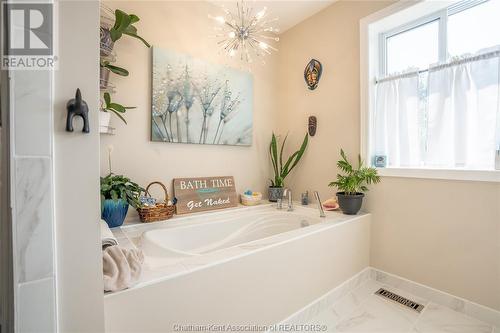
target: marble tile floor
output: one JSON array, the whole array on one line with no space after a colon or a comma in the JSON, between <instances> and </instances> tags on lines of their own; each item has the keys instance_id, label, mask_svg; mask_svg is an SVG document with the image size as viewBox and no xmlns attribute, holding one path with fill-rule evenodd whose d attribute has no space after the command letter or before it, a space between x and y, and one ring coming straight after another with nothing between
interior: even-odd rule
<instances>
[{"instance_id":1,"label":"marble tile floor","mask_svg":"<svg viewBox=\"0 0 500 333\"><path fill-rule=\"evenodd\" d=\"M322 332L360 332L373 333L371 332L398 333L402 332L419 333L500 333L498 328L462 313L419 297L372 279L369 279L355 289L313 316L306 324L322 326ZM420 313L373 294L381 287L424 305L424 309Z\"/></svg>"}]
</instances>

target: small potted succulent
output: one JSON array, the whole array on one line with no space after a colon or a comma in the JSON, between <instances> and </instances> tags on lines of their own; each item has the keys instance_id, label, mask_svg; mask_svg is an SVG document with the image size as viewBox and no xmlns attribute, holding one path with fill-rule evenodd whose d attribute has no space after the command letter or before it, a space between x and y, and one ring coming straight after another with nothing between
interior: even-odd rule
<instances>
[{"instance_id":1,"label":"small potted succulent","mask_svg":"<svg viewBox=\"0 0 500 333\"><path fill-rule=\"evenodd\" d=\"M348 160L344 151L341 149L340 154L342 159L337 162L337 167L346 174L345 175L337 174L337 180L329 184L330 187L335 187L340 191L336 193L342 213L349 215L353 215L357 214L361 207L364 194L368 189L367 185L375 184L380 182L380 179L375 168L365 167L360 155L358 155L358 165L356 169Z\"/></svg>"},{"instance_id":2,"label":"small potted succulent","mask_svg":"<svg viewBox=\"0 0 500 333\"><path fill-rule=\"evenodd\" d=\"M117 227L122 225L127 214L129 204L135 208L140 207L140 201L139 199L140 193L145 190L137 184L133 182L127 177L110 173L109 175L100 179L101 205L101 218L104 219L110 228Z\"/></svg>"},{"instance_id":3,"label":"small potted succulent","mask_svg":"<svg viewBox=\"0 0 500 333\"><path fill-rule=\"evenodd\" d=\"M269 201L275 202L282 197L283 193L284 181L290 172L295 168L305 152L308 142L308 135L307 132L300 148L291 155L288 158L284 164L283 153L287 137L286 135L278 152L278 139L273 132L269 150L271 158L274 174L274 179L271 179L271 185L268 191Z\"/></svg>"}]
</instances>

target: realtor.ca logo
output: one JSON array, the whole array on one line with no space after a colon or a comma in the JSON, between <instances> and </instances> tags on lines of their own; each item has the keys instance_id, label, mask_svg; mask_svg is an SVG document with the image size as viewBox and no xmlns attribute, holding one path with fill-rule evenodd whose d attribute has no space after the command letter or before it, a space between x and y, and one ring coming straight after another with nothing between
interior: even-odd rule
<instances>
[{"instance_id":1,"label":"realtor.ca logo","mask_svg":"<svg viewBox=\"0 0 500 333\"><path fill-rule=\"evenodd\" d=\"M2 37L2 56L1 63L2 69L21 69L25 70L36 69L53 69L55 66L56 57L54 53L54 45L53 4L49 3L37 2L33 3L25 2L18 3L2 2L4 18L8 27Z\"/></svg>"}]
</instances>

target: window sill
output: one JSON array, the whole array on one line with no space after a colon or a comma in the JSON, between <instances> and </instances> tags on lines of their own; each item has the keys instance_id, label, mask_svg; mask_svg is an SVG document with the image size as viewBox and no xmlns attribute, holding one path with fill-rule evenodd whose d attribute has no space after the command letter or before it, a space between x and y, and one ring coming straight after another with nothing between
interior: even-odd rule
<instances>
[{"instance_id":1,"label":"window sill","mask_svg":"<svg viewBox=\"0 0 500 333\"><path fill-rule=\"evenodd\" d=\"M500 182L500 170L471 170L449 169L425 169L403 168L377 168L379 175L383 177L394 177L411 178L432 179L455 180L472 181L495 182Z\"/></svg>"}]
</instances>

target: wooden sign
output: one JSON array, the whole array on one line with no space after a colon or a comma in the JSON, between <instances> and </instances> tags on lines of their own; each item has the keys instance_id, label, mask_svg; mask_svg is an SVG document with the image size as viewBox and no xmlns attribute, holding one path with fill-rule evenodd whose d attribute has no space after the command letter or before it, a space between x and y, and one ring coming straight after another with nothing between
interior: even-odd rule
<instances>
[{"instance_id":1,"label":"wooden sign","mask_svg":"<svg viewBox=\"0 0 500 333\"><path fill-rule=\"evenodd\" d=\"M238 206L238 198L235 187L234 179L231 175L227 177L213 177L191 178L184 178L174 179L174 194L177 200L176 206L177 208L177 214L182 214L234 207Z\"/></svg>"}]
</instances>

